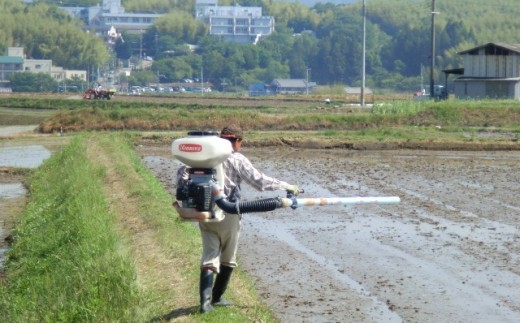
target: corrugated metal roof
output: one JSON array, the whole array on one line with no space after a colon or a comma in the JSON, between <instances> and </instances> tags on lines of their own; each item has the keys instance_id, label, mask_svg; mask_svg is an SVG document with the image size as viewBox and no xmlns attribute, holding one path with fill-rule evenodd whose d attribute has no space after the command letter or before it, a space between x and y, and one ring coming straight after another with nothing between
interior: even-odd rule
<instances>
[{"instance_id":1,"label":"corrugated metal roof","mask_svg":"<svg viewBox=\"0 0 520 323\"><path fill-rule=\"evenodd\" d=\"M306 81L303 79L273 79L273 84L279 87L288 88L306 88L307 86Z\"/></svg>"},{"instance_id":2,"label":"corrugated metal roof","mask_svg":"<svg viewBox=\"0 0 520 323\"><path fill-rule=\"evenodd\" d=\"M0 63L9 64L16 63L23 64L24 60L22 57L12 56L0 56Z\"/></svg>"},{"instance_id":3,"label":"corrugated metal roof","mask_svg":"<svg viewBox=\"0 0 520 323\"><path fill-rule=\"evenodd\" d=\"M466 50L460 52L457 54L466 54L473 51L477 50L481 48L490 47L495 47L508 50L516 53L520 54L520 44L516 44L496 43L487 43L487 44L479 46Z\"/></svg>"}]
</instances>

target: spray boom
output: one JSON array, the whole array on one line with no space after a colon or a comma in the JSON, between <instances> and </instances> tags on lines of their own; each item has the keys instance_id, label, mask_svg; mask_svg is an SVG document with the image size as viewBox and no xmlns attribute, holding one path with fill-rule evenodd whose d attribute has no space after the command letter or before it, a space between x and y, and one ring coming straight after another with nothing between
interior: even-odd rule
<instances>
[{"instance_id":1,"label":"spray boom","mask_svg":"<svg viewBox=\"0 0 520 323\"><path fill-rule=\"evenodd\" d=\"M296 198L290 194L283 198L270 198L252 201L236 202L229 201L223 192L224 174L222 163L233 152L229 141L218 137L216 132L209 132L193 131L188 133L188 137L175 140L172 144L172 152L175 157L189 167L189 179L179 181L176 196L177 200L173 204L182 219L202 222L221 221L224 217L223 211L229 214L238 214L256 212L265 212L284 207L290 207L294 209L303 206L345 205L360 204L393 204L401 202L398 196L380 197L346 197L324 198Z\"/></svg>"},{"instance_id":2,"label":"spray boom","mask_svg":"<svg viewBox=\"0 0 520 323\"><path fill-rule=\"evenodd\" d=\"M345 197L323 198L292 198L292 204L289 206L294 209L303 206L316 206L339 205L369 204L395 204L400 203L400 198L397 196L388 196L384 197Z\"/></svg>"}]
</instances>

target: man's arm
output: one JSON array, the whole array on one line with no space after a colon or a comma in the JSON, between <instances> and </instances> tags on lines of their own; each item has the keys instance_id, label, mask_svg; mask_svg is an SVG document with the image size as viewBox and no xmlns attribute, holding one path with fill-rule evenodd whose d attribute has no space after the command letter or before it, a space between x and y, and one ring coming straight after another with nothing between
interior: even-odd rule
<instances>
[{"instance_id":1,"label":"man's arm","mask_svg":"<svg viewBox=\"0 0 520 323\"><path fill-rule=\"evenodd\" d=\"M295 186L288 183L269 176L257 170L247 157L241 154L236 156L237 158L237 165L236 169L238 170L240 178L257 190L262 191L287 190L292 189L296 196L298 189L295 190Z\"/></svg>"}]
</instances>

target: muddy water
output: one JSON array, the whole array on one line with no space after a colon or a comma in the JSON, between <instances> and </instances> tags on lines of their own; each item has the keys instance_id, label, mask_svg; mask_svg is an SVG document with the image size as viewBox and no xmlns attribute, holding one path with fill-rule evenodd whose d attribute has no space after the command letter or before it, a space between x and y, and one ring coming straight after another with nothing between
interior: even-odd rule
<instances>
[{"instance_id":1,"label":"muddy water","mask_svg":"<svg viewBox=\"0 0 520 323\"><path fill-rule=\"evenodd\" d=\"M5 260L5 253L7 249L7 244L5 240L9 233L7 228L12 226L11 218L15 213L20 211L27 192L22 183L14 181L10 176L0 176L0 266L1 269ZM51 156L51 151L40 145L27 145L25 146L18 146L0 147L0 167L5 168L37 168L43 161Z\"/></svg>"},{"instance_id":2,"label":"muddy water","mask_svg":"<svg viewBox=\"0 0 520 323\"><path fill-rule=\"evenodd\" d=\"M239 265L252 276L262 296L284 322L520 322L520 202L517 197L520 187L520 152L341 151L274 149L244 150L257 167L268 174L305 188L304 197L383 196L401 196L402 202L397 205L369 205L310 207L278 210L274 212L244 215ZM177 165L169 156L169 147L141 149L145 161L163 182L172 190L172 178ZM250 198L281 196L283 192L254 192L247 189L245 195Z\"/></svg>"},{"instance_id":3,"label":"muddy water","mask_svg":"<svg viewBox=\"0 0 520 323\"><path fill-rule=\"evenodd\" d=\"M26 188L20 183L10 183L4 184L0 183L0 210L2 210L0 217L0 239L4 240L8 234L6 227L6 221L10 221L7 218L8 209L12 209L12 202L16 202L16 200L21 199L27 194ZM1 243L0 244L0 268L2 268L4 263L5 257L5 253L7 250L7 246Z\"/></svg>"},{"instance_id":4,"label":"muddy water","mask_svg":"<svg viewBox=\"0 0 520 323\"><path fill-rule=\"evenodd\" d=\"M51 156L51 152L43 146L39 145L31 145L27 146L23 146L7 147L0 148L0 167L12 167L31 168L35 168L39 166L43 161Z\"/></svg>"}]
</instances>

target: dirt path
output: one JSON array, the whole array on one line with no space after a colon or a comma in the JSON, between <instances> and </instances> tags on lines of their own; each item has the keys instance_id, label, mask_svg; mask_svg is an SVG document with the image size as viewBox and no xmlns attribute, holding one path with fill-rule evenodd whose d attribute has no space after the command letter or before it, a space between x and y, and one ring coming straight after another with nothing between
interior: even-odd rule
<instances>
[{"instance_id":1,"label":"dirt path","mask_svg":"<svg viewBox=\"0 0 520 323\"><path fill-rule=\"evenodd\" d=\"M147 294L161 295L162 300L157 307L168 309L181 309L169 316L175 317L177 322L193 322L188 315L197 310L195 298L187 297L193 288L192 284L186 281L181 271L182 267L177 265L174 258L169 256L170 251L165 248L157 236L157 228L143 220L137 199L129 189L129 182L139 186L142 179L136 172L131 172L129 177L127 172L124 177L117 171L121 166L117 163L118 157L112 155L94 142L90 142L88 146L88 154L90 158L106 168L105 190L112 212L117 216L117 226L127 241L126 245L130 247L135 260L135 266L137 273L137 279L140 289ZM158 315L157 320L162 320Z\"/></svg>"},{"instance_id":2,"label":"dirt path","mask_svg":"<svg viewBox=\"0 0 520 323\"><path fill-rule=\"evenodd\" d=\"M520 203L515 195L520 189L520 152L394 151L298 150L287 148L263 148L244 151L259 168L271 175L297 184L305 189L305 197L362 196L401 196L402 204L389 206L363 205L344 207L311 207L244 216L240 261L241 267L255 278L255 283L267 302L284 322L520 322ZM169 146L140 148L143 160L171 190L173 171L178 165L170 159ZM272 197L272 193L259 193L247 191L247 197Z\"/></svg>"}]
</instances>

